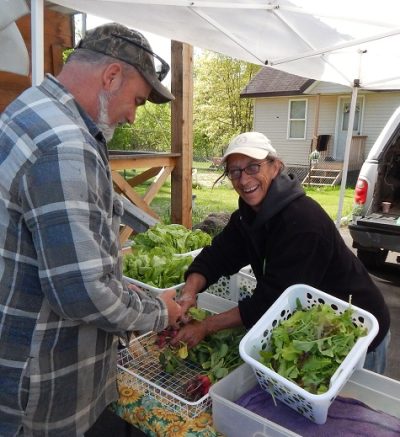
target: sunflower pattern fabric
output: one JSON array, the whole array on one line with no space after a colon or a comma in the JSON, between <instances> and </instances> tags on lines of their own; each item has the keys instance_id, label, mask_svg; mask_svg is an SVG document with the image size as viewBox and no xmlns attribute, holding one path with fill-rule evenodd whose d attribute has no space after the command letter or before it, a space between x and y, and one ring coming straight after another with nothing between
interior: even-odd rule
<instances>
[{"instance_id":1,"label":"sunflower pattern fabric","mask_svg":"<svg viewBox=\"0 0 400 437\"><path fill-rule=\"evenodd\" d=\"M223 437L212 427L212 417L211 410L206 411L194 418L189 419L165 408L160 401L141 392L134 388L129 383L129 379L121 371L118 375L118 382L119 400L112 405L113 411L125 420L140 429L147 435L151 437Z\"/></svg>"}]
</instances>

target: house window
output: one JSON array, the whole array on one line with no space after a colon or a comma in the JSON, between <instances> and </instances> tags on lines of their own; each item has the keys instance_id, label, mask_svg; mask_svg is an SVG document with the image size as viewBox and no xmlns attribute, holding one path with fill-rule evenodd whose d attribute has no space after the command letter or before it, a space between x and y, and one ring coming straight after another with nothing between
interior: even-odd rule
<instances>
[{"instance_id":1,"label":"house window","mask_svg":"<svg viewBox=\"0 0 400 437\"><path fill-rule=\"evenodd\" d=\"M291 139L305 139L306 125L307 100L289 100L289 109L288 132L288 137Z\"/></svg>"}]
</instances>

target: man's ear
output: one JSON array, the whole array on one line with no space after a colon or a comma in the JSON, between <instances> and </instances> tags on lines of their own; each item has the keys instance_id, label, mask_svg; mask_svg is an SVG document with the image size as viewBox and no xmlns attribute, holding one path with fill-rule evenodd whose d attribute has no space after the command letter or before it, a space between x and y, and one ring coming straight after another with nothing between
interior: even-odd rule
<instances>
[{"instance_id":1,"label":"man's ear","mask_svg":"<svg viewBox=\"0 0 400 437\"><path fill-rule=\"evenodd\" d=\"M105 90L109 92L113 92L119 89L122 83L122 68L120 64L116 63L111 64L107 65L103 72L102 77L102 83Z\"/></svg>"}]
</instances>

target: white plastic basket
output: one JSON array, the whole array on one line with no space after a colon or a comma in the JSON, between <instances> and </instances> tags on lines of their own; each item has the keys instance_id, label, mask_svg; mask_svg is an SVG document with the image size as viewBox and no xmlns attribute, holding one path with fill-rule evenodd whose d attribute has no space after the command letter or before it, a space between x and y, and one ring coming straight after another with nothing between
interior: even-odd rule
<instances>
[{"instance_id":1,"label":"white plastic basket","mask_svg":"<svg viewBox=\"0 0 400 437\"><path fill-rule=\"evenodd\" d=\"M177 369L176 373L172 375L164 372L159 361L160 349L154 345L157 334L153 332L149 332L132 340L129 346L119 351L118 360L118 370L129 374L128 382L131 387L159 401L166 408L182 416L190 418L196 417L211 407L211 398L208 393L196 401L186 400L184 388L187 382L204 370L189 362ZM215 313L226 311L237 304L207 293L202 293L199 297L198 306Z\"/></svg>"},{"instance_id":2,"label":"white plastic basket","mask_svg":"<svg viewBox=\"0 0 400 437\"><path fill-rule=\"evenodd\" d=\"M229 277L223 276L214 284L207 288L207 292L223 298L237 302L250 295L258 283L253 275L246 272L242 269L237 273Z\"/></svg>"},{"instance_id":3,"label":"white plastic basket","mask_svg":"<svg viewBox=\"0 0 400 437\"><path fill-rule=\"evenodd\" d=\"M155 287L133 278L126 276L122 276L126 281L139 287L140 290L144 291L150 295L154 297L168 290L175 289L177 292L184 287L184 282L177 284L167 288L161 288ZM179 257L192 256L194 258L201 252L202 248L189 252L181 254L174 254L173 256Z\"/></svg>"},{"instance_id":4,"label":"white plastic basket","mask_svg":"<svg viewBox=\"0 0 400 437\"><path fill-rule=\"evenodd\" d=\"M123 278L128 282L135 285L141 290L145 292L151 296L155 297L159 295L165 291L173 289L177 291L178 291L183 288L184 284L185 283L181 283L168 288L158 288L129 277L125 276Z\"/></svg>"},{"instance_id":5,"label":"white plastic basket","mask_svg":"<svg viewBox=\"0 0 400 437\"><path fill-rule=\"evenodd\" d=\"M214 428L224 436L235 437L301 437L299 434L289 429L284 417L279 422L271 420L252 411L237 404L236 401L257 385L257 380L251 367L247 364L243 364L210 388L210 395L212 399L213 421ZM387 413L400 419L400 382L361 368L354 372L339 394L341 396L361 401L373 409ZM315 426L315 430L312 435L309 428L307 435L324 436L324 427ZM338 429L337 436L342 435Z\"/></svg>"},{"instance_id":6,"label":"white plastic basket","mask_svg":"<svg viewBox=\"0 0 400 437\"><path fill-rule=\"evenodd\" d=\"M299 299L303 308L306 309L321 303L329 304L335 312L341 313L349 307L348 303L307 285L297 284L288 288L283 293L243 338L240 344L239 349L242 359L252 367L258 381L262 388L270 393L275 397L314 422L320 424L326 423L328 408L349 378L355 369L362 368L364 363L368 347L378 332L378 323L375 317L368 312L352 305L354 324L367 328L367 335L360 337L336 371L332 377L328 391L320 395L312 394L303 389L293 382L283 377L260 362L260 350L268 350L272 330L281 321L289 318L297 308L296 300Z\"/></svg>"},{"instance_id":7,"label":"white plastic basket","mask_svg":"<svg viewBox=\"0 0 400 437\"><path fill-rule=\"evenodd\" d=\"M179 253L174 254L174 256L181 257L188 256L192 256L194 258L201 252L203 248L199 248L189 252L183 253Z\"/></svg>"},{"instance_id":8,"label":"white plastic basket","mask_svg":"<svg viewBox=\"0 0 400 437\"><path fill-rule=\"evenodd\" d=\"M243 267L239 272L250 277L255 278L255 276L252 269L251 265L246 265L248 266Z\"/></svg>"}]
</instances>

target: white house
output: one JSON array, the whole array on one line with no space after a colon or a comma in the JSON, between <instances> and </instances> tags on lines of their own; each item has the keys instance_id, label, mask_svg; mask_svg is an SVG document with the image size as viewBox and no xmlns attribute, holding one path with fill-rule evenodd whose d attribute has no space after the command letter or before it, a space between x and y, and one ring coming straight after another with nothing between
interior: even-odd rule
<instances>
[{"instance_id":1,"label":"white house","mask_svg":"<svg viewBox=\"0 0 400 437\"><path fill-rule=\"evenodd\" d=\"M293 75L264 66L241 93L241 98L254 98L254 130L262 132L270 139L285 163L291 167L303 168L303 177L308 173L310 163L309 156L314 149L320 150L318 163L314 162L313 171L309 177L314 177L314 182L326 185L340 182L347 131L351 89L341 85L313 80ZM386 91L368 91L360 89L358 95L354 132L350 153L349 172L358 173L362 163L388 119L400 104L400 90Z\"/></svg>"}]
</instances>

